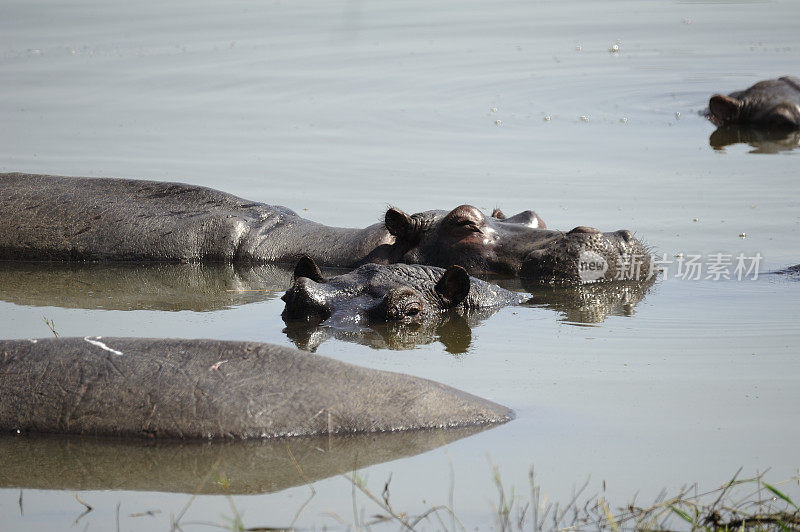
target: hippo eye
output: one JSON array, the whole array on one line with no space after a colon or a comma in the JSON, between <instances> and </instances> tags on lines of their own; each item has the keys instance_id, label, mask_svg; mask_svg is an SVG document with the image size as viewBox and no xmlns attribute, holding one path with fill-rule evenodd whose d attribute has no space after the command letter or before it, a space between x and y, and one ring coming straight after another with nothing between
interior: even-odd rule
<instances>
[{"instance_id":1,"label":"hippo eye","mask_svg":"<svg viewBox=\"0 0 800 532\"><path fill-rule=\"evenodd\" d=\"M465 236L471 233L479 233L485 222L485 217L482 212L475 207L468 205L461 205L449 213L443 221L443 224L450 229L454 236Z\"/></svg>"},{"instance_id":2,"label":"hippo eye","mask_svg":"<svg viewBox=\"0 0 800 532\"><path fill-rule=\"evenodd\" d=\"M415 316L419 314L422 310L420 306L418 305L410 305L410 306L406 308L405 312L406 316Z\"/></svg>"},{"instance_id":3,"label":"hippo eye","mask_svg":"<svg viewBox=\"0 0 800 532\"><path fill-rule=\"evenodd\" d=\"M467 219L455 220L455 225L468 231L475 232L480 232L480 229L475 222L475 221Z\"/></svg>"},{"instance_id":4,"label":"hippo eye","mask_svg":"<svg viewBox=\"0 0 800 532\"><path fill-rule=\"evenodd\" d=\"M391 289L380 305L374 309L375 319L380 319L383 321L404 321L415 318L424 312L425 306L423 301L418 293L407 287Z\"/></svg>"}]
</instances>

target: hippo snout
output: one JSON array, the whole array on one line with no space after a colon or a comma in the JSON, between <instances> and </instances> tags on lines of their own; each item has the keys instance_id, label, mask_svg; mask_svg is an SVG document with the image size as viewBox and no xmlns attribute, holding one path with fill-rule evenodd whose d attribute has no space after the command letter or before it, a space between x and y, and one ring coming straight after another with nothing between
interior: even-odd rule
<instances>
[{"instance_id":1,"label":"hippo snout","mask_svg":"<svg viewBox=\"0 0 800 532\"><path fill-rule=\"evenodd\" d=\"M519 273L520 277L547 282L583 283L588 282L620 280L646 280L650 258L645 246L635 238L631 231L625 229L604 233L592 227L578 226L532 251L523 262Z\"/></svg>"}]
</instances>

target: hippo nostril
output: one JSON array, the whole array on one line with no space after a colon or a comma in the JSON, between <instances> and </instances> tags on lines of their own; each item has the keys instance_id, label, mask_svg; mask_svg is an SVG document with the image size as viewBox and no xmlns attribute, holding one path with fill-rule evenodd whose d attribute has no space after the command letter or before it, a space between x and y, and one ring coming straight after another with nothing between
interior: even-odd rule
<instances>
[{"instance_id":1,"label":"hippo nostril","mask_svg":"<svg viewBox=\"0 0 800 532\"><path fill-rule=\"evenodd\" d=\"M567 234L576 234L580 233L587 234L599 234L600 232L599 230L591 227L581 226L577 226L568 232Z\"/></svg>"},{"instance_id":2,"label":"hippo nostril","mask_svg":"<svg viewBox=\"0 0 800 532\"><path fill-rule=\"evenodd\" d=\"M617 231L617 234L626 242L630 242L633 240L633 236L631 232L628 230L623 230L625 229Z\"/></svg>"}]
</instances>

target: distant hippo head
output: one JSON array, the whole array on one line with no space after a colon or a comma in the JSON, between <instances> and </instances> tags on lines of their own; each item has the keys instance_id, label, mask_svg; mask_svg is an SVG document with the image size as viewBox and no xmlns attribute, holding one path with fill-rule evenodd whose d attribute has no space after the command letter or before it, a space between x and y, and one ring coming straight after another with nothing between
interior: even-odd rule
<instances>
[{"instance_id":1,"label":"distant hippo head","mask_svg":"<svg viewBox=\"0 0 800 532\"><path fill-rule=\"evenodd\" d=\"M526 297L469 276L463 268L455 265L445 269L430 266L399 264L386 265L366 264L348 273L325 279L312 259L303 256L295 268L293 285L281 298L287 304L282 315L285 321L296 320L320 323L336 327L356 329L371 323L390 322L406 324L420 324L446 310L454 309L462 311L521 303Z\"/></svg>"},{"instance_id":2,"label":"distant hippo head","mask_svg":"<svg viewBox=\"0 0 800 532\"><path fill-rule=\"evenodd\" d=\"M778 79L761 81L746 90L734 92L726 96L718 94L711 97L707 114L709 119L719 126L734 124L749 125L773 128L788 129L795 129L800 128L800 80L794 77L786 76Z\"/></svg>"},{"instance_id":3,"label":"distant hippo head","mask_svg":"<svg viewBox=\"0 0 800 532\"><path fill-rule=\"evenodd\" d=\"M461 265L471 274L497 273L515 275L547 282L577 282L622 279L638 279L642 274L646 275L650 259L643 245L627 230L605 233L589 227L579 226L567 232L546 229L544 222L532 211L526 211L509 218L496 209L489 218L474 206L462 205L451 211L430 211L409 215L395 208L390 208L385 215L385 226L396 239L395 247L400 258L396 262L431 264L444 267L453 264Z\"/></svg>"}]
</instances>

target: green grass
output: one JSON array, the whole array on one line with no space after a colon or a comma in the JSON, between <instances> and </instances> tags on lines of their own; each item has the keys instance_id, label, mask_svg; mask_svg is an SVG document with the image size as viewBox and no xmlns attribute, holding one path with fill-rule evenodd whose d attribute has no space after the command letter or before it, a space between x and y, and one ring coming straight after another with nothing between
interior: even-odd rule
<instances>
[{"instance_id":1,"label":"green grass","mask_svg":"<svg viewBox=\"0 0 800 532\"><path fill-rule=\"evenodd\" d=\"M651 504L641 505L634 501L614 510L603 494L585 495L589 480L577 491L565 505L557 502L544 503L541 488L536 482L533 467L529 472L530 492L526 497L517 496L513 487L508 490L504 487L498 469L492 465L492 478L497 490L497 498L493 509L495 525L494 530L506 531L529 530L536 532L569 530L654 531L688 530L695 531L800 531L800 510L795 502L776 486L800 481L800 475L775 484L764 482L762 473L750 478L739 478L741 470L718 488L702 492L694 485L682 488L672 495L663 490ZM450 506L434 506L417 516L411 516L392 507L388 498L390 478L385 485L383 495L380 499L369 491L364 480L355 476L349 477L353 486L383 511L371 522L353 522L353 528L365 530L378 522L394 521L404 530L431 529L460 531L473 530L452 518L448 527L445 518L456 517Z\"/></svg>"},{"instance_id":2,"label":"green grass","mask_svg":"<svg viewBox=\"0 0 800 532\"><path fill-rule=\"evenodd\" d=\"M504 532L518 531L674 531L763 531L800 532L800 508L786 492L785 485L800 482L800 474L781 482L766 483L763 473L747 478L740 478L741 469L730 479L715 489L700 491L697 485L686 486L670 495L665 489L649 504L641 505L635 500L615 509L605 496L605 482L600 493L587 494L589 479L565 502L548 502L536 480L533 467L529 472L529 488L525 495L503 485L499 469L491 464L491 481L496 489L496 497L489 515L482 522L494 520L492 530ZM454 477L451 470L451 485L448 504L431 506L415 515L395 506L391 499L391 476L374 491L369 487L369 479L357 470L343 477L350 483L352 502L352 521L330 512L326 514L346 530L368 531L374 528L409 531L424 530L438 530L464 532L478 529L469 523L462 522L453 508ZM177 516L171 516L171 531L183 531L182 526L198 525L235 532L293 530L301 512L316 494L312 484L306 481L311 493L288 526L247 526L243 515L236 507L232 498L228 496L232 516L221 516L221 522L180 522L194 499L193 495ZM212 481L214 466L202 483ZM359 506L365 497L367 507ZM297 463L299 473L304 476Z\"/></svg>"}]
</instances>

